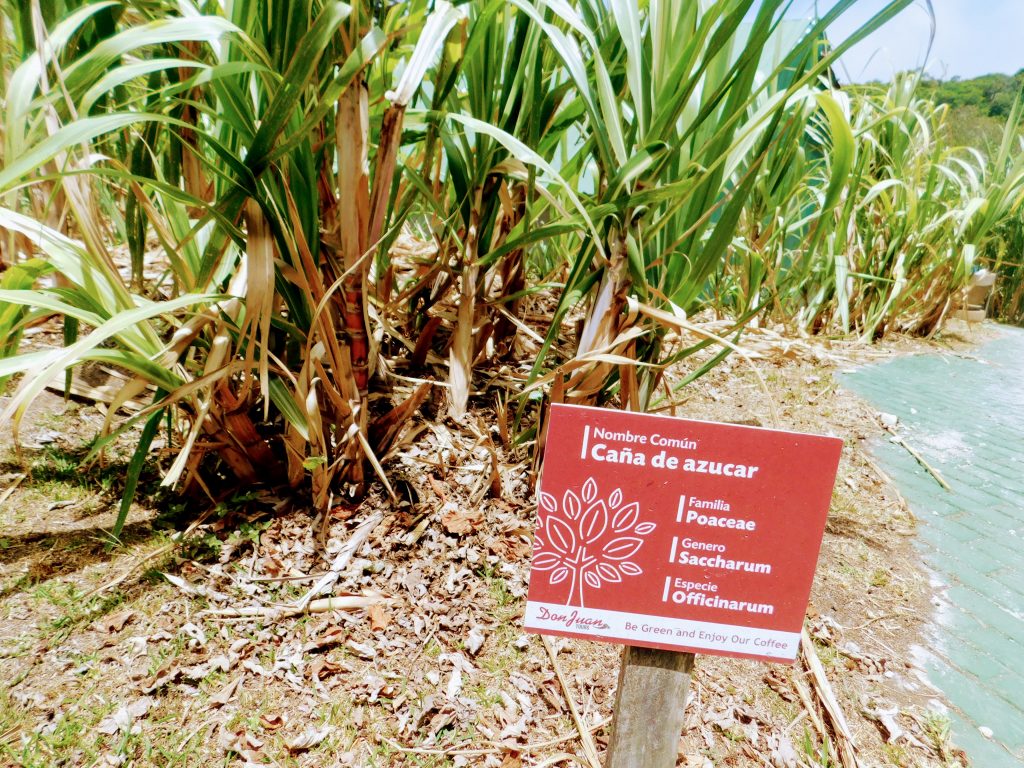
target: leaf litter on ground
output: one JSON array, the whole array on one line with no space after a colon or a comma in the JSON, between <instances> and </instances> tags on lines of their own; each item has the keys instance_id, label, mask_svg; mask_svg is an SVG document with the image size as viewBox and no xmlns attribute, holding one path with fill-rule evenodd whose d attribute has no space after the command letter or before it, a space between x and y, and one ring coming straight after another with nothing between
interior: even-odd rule
<instances>
[{"instance_id":1,"label":"leaf litter on ground","mask_svg":"<svg viewBox=\"0 0 1024 768\"><path fill-rule=\"evenodd\" d=\"M566 752L584 755L566 696L573 697L583 729L593 732L598 749L606 747L618 648L570 641L556 642L568 687L561 685L541 643L520 631L519 618L527 587L532 521L532 482L524 452L482 440L483 426L472 429L441 420L390 457L387 470L412 489L408 503L396 509L376 490L357 508L341 506L319 519L300 508L270 516L255 510L249 519L264 521L255 537L239 537L225 520L208 520L195 532L216 549L203 557L179 557L162 568L169 588L152 590L164 602L156 608L135 602L92 623L98 648L113 643L116 651L100 667L124 670L138 694L121 700L103 720L103 729L140 738L157 725L138 702L157 701L176 735L208 732L219 749L244 763L261 764L291 754L301 762L327 748L342 764L363 765L382 744L394 746L393 766L422 753L446 755L461 765L536 765ZM791 670L704 658L695 675L687 735L681 744L684 764L789 765L810 721L792 687ZM832 649L841 662L826 672L840 683L856 675L885 694L904 668L865 639L865 623L885 629L888 643L899 629L877 605L844 616L830 588L818 592L810 630L816 643ZM789 391L795 378L819 389L824 366L847 365L837 345L826 351L808 341L784 341L765 333L750 345L781 379L779 404L784 419L799 410ZM845 682L836 689L863 745L867 727L925 756L930 748L913 716L887 696L851 701ZM746 364L737 364L707 378L678 414L735 421L739 398L727 396ZM856 481L841 491L857 499L876 494L881 482L855 451L843 470ZM906 516L899 505L874 512L895 532ZM843 421L832 428L867 435L870 430ZM818 405L837 396L826 387Z\"/></svg>"}]
</instances>

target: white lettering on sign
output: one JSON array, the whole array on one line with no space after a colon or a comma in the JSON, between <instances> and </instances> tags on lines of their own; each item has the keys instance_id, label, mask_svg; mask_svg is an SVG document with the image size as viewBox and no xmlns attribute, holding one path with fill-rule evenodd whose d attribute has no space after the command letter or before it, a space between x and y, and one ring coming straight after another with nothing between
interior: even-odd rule
<instances>
[{"instance_id":1,"label":"white lettering on sign","mask_svg":"<svg viewBox=\"0 0 1024 768\"><path fill-rule=\"evenodd\" d=\"M716 609L767 615L773 614L775 609L772 604L733 600L696 591L689 591L673 588L671 577L666 577L662 599L663 602L671 602L682 605L698 606Z\"/></svg>"},{"instance_id":2,"label":"white lettering on sign","mask_svg":"<svg viewBox=\"0 0 1024 768\"><path fill-rule=\"evenodd\" d=\"M676 553L677 543L677 538L673 537L673 554L671 561L680 565L685 565L762 574L771 574L772 566L767 563L742 560L736 560L725 558L718 554L712 556L702 555L695 555L684 549Z\"/></svg>"},{"instance_id":3,"label":"white lettering on sign","mask_svg":"<svg viewBox=\"0 0 1024 768\"><path fill-rule=\"evenodd\" d=\"M713 556L696 556L684 551L679 554L678 561L679 565L690 565L764 574L770 574L772 570L771 564L738 560L725 559L719 555Z\"/></svg>"},{"instance_id":4,"label":"white lettering on sign","mask_svg":"<svg viewBox=\"0 0 1024 768\"><path fill-rule=\"evenodd\" d=\"M730 506L728 502L722 499L706 500L691 496L690 499L690 506L696 509L701 509L730 512Z\"/></svg>"},{"instance_id":5,"label":"white lettering on sign","mask_svg":"<svg viewBox=\"0 0 1024 768\"><path fill-rule=\"evenodd\" d=\"M656 433L651 436L651 444L656 446L677 448L683 450L693 450L697 449L698 445L694 440L687 438L681 439L665 437Z\"/></svg>"},{"instance_id":6,"label":"white lettering on sign","mask_svg":"<svg viewBox=\"0 0 1024 768\"><path fill-rule=\"evenodd\" d=\"M675 588L686 590L693 590L710 592L714 593L718 591L718 585L712 582L694 582L676 578L673 583Z\"/></svg>"},{"instance_id":7,"label":"white lettering on sign","mask_svg":"<svg viewBox=\"0 0 1024 768\"><path fill-rule=\"evenodd\" d=\"M725 463L717 461L686 459L683 464L683 471L700 474L721 475L732 477L750 479L758 472L760 466L753 466L735 463Z\"/></svg>"},{"instance_id":8,"label":"white lettering on sign","mask_svg":"<svg viewBox=\"0 0 1024 768\"><path fill-rule=\"evenodd\" d=\"M726 552L727 548L725 545L721 544L702 542L693 539L686 537L679 542L684 549L706 551L722 553Z\"/></svg>"},{"instance_id":9,"label":"white lettering on sign","mask_svg":"<svg viewBox=\"0 0 1024 768\"><path fill-rule=\"evenodd\" d=\"M646 455L642 452L638 451L634 453L628 446L617 450L609 449L605 443L595 443L591 451L591 458L600 462L607 462L615 464L629 464L635 466L646 466Z\"/></svg>"},{"instance_id":10,"label":"white lettering on sign","mask_svg":"<svg viewBox=\"0 0 1024 768\"><path fill-rule=\"evenodd\" d=\"M689 438L670 438L657 433L648 436L627 430L615 431L598 426L585 425L582 434L580 458L603 463L657 468L741 479L752 479L761 467L740 463L688 458L684 460L672 455L666 450L650 455L639 447L650 444L658 447L692 451L698 449L698 442Z\"/></svg>"},{"instance_id":11,"label":"white lettering on sign","mask_svg":"<svg viewBox=\"0 0 1024 768\"><path fill-rule=\"evenodd\" d=\"M595 439L616 442L636 443L642 445L647 443L647 436L629 431L612 431L595 425L593 433Z\"/></svg>"},{"instance_id":12,"label":"white lettering on sign","mask_svg":"<svg viewBox=\"0 0 1024 768\"><path fill-rule=\"evenodd\" d=\"M735 529L750 531L756 531L756 521L724 516L714 516L704 515L695 510L689 510L686 514L685 523L695 523L700 526Z\"/></svg>"}]
</instances>

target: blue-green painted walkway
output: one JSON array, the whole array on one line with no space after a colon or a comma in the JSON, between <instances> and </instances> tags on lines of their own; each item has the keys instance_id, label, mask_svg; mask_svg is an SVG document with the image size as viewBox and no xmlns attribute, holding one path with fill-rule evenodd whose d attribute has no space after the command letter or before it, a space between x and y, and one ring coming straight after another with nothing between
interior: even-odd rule
<instances>
[{"instance_id":1,"label":"blue-green painted walkway","mask_svg":"<svg viewBox=\"0 0 1024 768\"><path fill-rule=\"evenodd\" d=\"M1007 328L998 339L972 351L972 358L933 354L900 358L885 364L863 368L844 376L844 384L868 400L878 410L899 416L899 433L946 477L954 492L944 491L904 449L888 442L876 446L878 457L901 489L921 523L919 541L924 558L942 585L929 675L957 709L952 715L955 741L969 754L976 768L1024 767L1024 408L1024 331ZM978 726L992 728L992 741L982 735Z\"/></svg>"}]
</instances>

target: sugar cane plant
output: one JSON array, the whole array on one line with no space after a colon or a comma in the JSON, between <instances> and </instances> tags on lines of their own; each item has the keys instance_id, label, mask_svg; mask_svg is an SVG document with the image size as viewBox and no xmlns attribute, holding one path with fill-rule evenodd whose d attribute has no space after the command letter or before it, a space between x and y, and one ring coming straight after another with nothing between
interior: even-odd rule
<instances>
[{"instance_id":1,"label":"sugar cane plant","mask_svg":"<svg viewBox=\"0 0 1024 768\"><path fill-rule=\"evenodd\" d=\"M79 364L97 360L131 375L93 452L139 426L121 522L152 439L166 426L174 449L163 483L207 485L212 474L308 487L319 509L340 493L359 493L374 474L389 488L382 460L408 418L434 390L458 419L480 393L504 411L527 415L550 385L560 398L647 409L658 395L665 367L714 342L725 355L736 341L704 333L687 316L708 305L742 323L761 316L803 328L875 336L894 330L933 331L980 254L998 253L1007 219L1019 211L1021 186L1016 121L994 162L948 144L942 115L905 77L886 90L837 91L829 70L842 52L910 3L894 0L840 46L826 45L827 27L855 1L841 0L823 17L797 26L785 19L785 0L650 1L536 0L401 3L263 0L188 0L131 4L7 0L3 32L2 243L0 378L20 376L3 413L16 424L35 394ZM18 336L27 325L55 314L64 320L63 348L20 352ZM145 401L132 416L115 415L128 400ZM528 441L535 420L527 418L518 434Z\"/></svg>"},{"instance_id":2,"label":"sugar cane plant","mask_svg":"<svg viewBox=\"0 0 1024 768\"><path fill-rule=\"evenodd\" d=\"M376 155L376 176L369 167L369 98L381 99L386 85L397 86L384 120L373 126L380 145L399 142L404 104L457 15L447 5L425 24L426 6L379 18L367 9L332 3L298 13L294 4L279 3L264 14L245 2L230 5L222 17L184 6L184 16L123 11L118 31L89 51L64 62L65 46L112 3L85 6L44 36L11 77L6 114L8 156L22 153L0 176L0 188L12 197L38 179L55 182L48 164L62 167L61 188L71 188L73 227L84 235L78 243L8 207L0 211L0 226L25 242L70 284L51 290L11 290L2 296L9 305L31 308L21 324L43 311L58 312L94 330L65 349L7 358L2 375L41 369L40 375L26 377L5 411L16 420L54 373L81 361L100 359L136 374L113 407L154 388L151 405L119 427L145 420L136 456L145 454L163 415L169 412L180 440L176 458L163 479L167 485L194 475L204 453L216 452L234 477L245 482L279 473L296 483L309 471L316 500L323 507L333 475L341 473L359 485L364 455L370 453L366 390L369 358L363 299L367 267L380 244L394 175L394 150ZM96 176L116 185L108 203L124 204L126 237L133 257L155 236L169 269L162 285L143 285L140 259L133 258L133 276L119 274L107 248L108 234L89 196L103 193ZM274 407L285 451L273 451L258 427ZM89 175L67 174L92 147L110 148ZM398 40L409 47L401 79L383 49ZM117 92L99 110L93 96L108 86ZM27 122L41 133L37 142L17 131Z\"/></svg>"},{"instance_id":3,"label":"sugar cane plant","mask_svg":"<svg viewBox=\"0 0 1024 768\"><path fill-rule=\"evenodd\" d=\"M1022 195L1021 113L1019 104L1010 112L1001 146L990 159L974 148L956 147L949 142L948 109L922 98L915 75L902 75L886 88L867 86L837 95L843 111L823 131L812 121L807 135L811 146L823 148L819 162L793 164L804 171L784 193L790 212L777 217L813 234L804 242L777 243L774 271L769 282L772 299L768 313L777 322L791 322L806 331L855 333L868 340L896 331L931 335L955 306L973 271L982 266L982 253L1005 254L1006 223L1019 218ZM827 184L839 177L847 178L836 206L826 212L826 206L807 207L807 199L825 198Z\"/></svg>"}]
</instances>

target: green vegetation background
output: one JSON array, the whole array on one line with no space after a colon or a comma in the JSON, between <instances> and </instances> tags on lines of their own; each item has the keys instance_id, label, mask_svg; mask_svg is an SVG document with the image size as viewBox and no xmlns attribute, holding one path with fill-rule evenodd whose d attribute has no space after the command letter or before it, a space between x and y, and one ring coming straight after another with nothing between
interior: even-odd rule
<instances>
[{"instance_id":1,"label":"green vegetation background","mask_svg":"<svg viewBox=\"0 0 1024 768\"><path fill-rule=\"evenodd\" d=\"M1024 84L1024 69L1013 75L991 74L969 79L952 78L947 80L924 79L921 84L922 94L941 104L948 104L951 109L951 139L954 144L972 146L985 150L999 143L1004 125Z\"/></svg>"}]
</instances>

